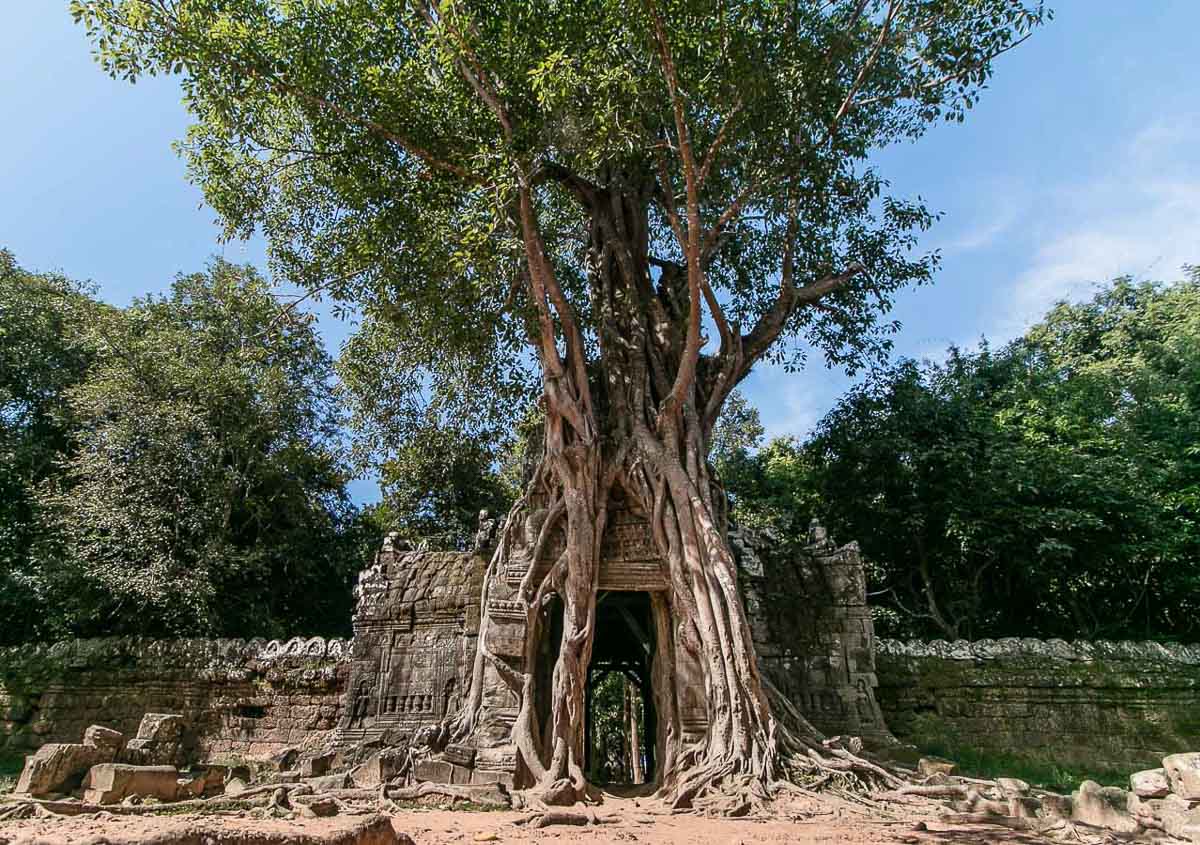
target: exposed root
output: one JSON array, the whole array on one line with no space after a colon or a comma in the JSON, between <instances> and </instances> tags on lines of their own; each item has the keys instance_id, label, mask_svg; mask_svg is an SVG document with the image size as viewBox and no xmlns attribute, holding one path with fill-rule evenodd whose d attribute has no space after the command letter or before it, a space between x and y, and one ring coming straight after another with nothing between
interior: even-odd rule
<instances>
[{"instance_id":1,"label":"exposed root","mask_svg":"<svg viewBox=\"0 0 1200 845\"><path fill-rule=\"evenodd\" d=\"M592 812L567 811L563 810L548 810L514 821L515 825L525 825L531 828L543 828L555 825L576 826L601 825L614 822L614 819L601 818Z\"/></svg>"},{"instance_id":2,"label":"exposed root","mask_svg":"<svg viewBox=\"0 0 1200 845\"><path fill-rule=\"evenodd\" d=\"M952 824L967 824L974 825L978 824L1002 826L1013 830L1026 831L1039 830L1041 826L1034 820L1026 818L992 814L984 812L972 812L968 813L950 813L944 814L940 817L941 821Z\"/></svg>"},{"instance_id":3,"label":"exposed root","mask_svg":"<svg viewBox=\"0 0 1200 845\"><path fill-rule=\"evenodd\" d=\"M415 800L432 796L436 796L486 805L506 808L511 807L512 799L497 786L455 785L427 782L422 782L412 787L391 787L383 790L383 797L390 799Z\"/></svg>"},{"instance_id":4,"label":"exposed root","mask_svg":"<svg viewBox=\"0 0 1200 845\"><path fill-rule=\"evenodd\" d=\"M0 810L0 821L10 821L31 818L37 814L37 805L32 802L23 802L7 808Z\"/></svg>"}]
</instances>

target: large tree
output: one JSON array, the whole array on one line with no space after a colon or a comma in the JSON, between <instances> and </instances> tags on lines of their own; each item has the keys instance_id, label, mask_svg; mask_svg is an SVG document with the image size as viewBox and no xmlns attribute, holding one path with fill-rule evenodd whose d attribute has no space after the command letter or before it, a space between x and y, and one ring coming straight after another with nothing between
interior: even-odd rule
<instances>
[{"instance_id":1,"label":"large tree","mask_svg":"<svg viewBox=\"0 0 1200 845\"><path fill-rule=\"evenodd\" d=\"M37 274L21 269L10 252L0 249L0 616L7 621L0 631L0 643L21 642L37 634L53 635L49 620L54 615L31 553L44 536L43 514L38 497L39 488L58 474L61 462L71 451L77 426L66 394L84 378L95 354L88 328L106 308L90 298L86 287L56 274Z\"/></svg>"},{"instance_id":2,"label":"large tree","mask_svg":"<svg viewBox=\"0 0 1200 845\"><path fill-rule=\"evenodd\" d=\"M344 632L351 608L350 586L357 569L354 512L346 494L339 411L332 401L332 363L316 332L313 317L294 310L283 319L266 283L253 269L215 261L207 272L178 277L167 296L140 299L124 310L93 304L91 322L73 327L92 357L87 369L58 397L70 418L70 447L57 456L55 470L35 491L41 537L28 562L52 601L42 625L78 636L117 634L259 636Z\"/></svg>"},{"instance_id":3,"label":"large tree","mask_svg":"<svg viewBox=\"0 0 1200 845\"><path fill-rule=\"evenodd\" d=\"M780 773L779 733L761 684L707 452L713 426L730 391L763 359L798 366L810 345L834 363L852 364L880 349L890 325L880 319L898 287L929 279L934 261L910 255L916 234L934 219L920 203L891 197L868 159L879 147L920 136L935 120L963 118L990 76L994 59L1024 39L1047 16L1040 3L1015 0L638 0L585 0L569 3L358 0L75 0L72 12L89 30L102 65L116 77L178 72L195 122L184 144L192 174L233 235L262 229L279 274L405 327L394 354L414 376L414 392L449 415L501 410L538 377L545 417L542 457L508 519L495 567L539 514L532 559L565 538L544 580L522 586L530 639L539 636L539 610L552 594L562 598L563 620L546 725L533 723L535 667L524 668L521 709L512 732L523 763L538 781L584 789L583 693L592 646L600 546L615 486L646 515L670 577L674 644L703 665L709 727L700 748L685 749L677 730L661 758L663 784L684 803L700 789L747 777L762 782ZM475 684L465 721L482 694Z\"/></svg>"},{"instance_id":4,"label":"large tree","mask_svg":"<svg viewBox=\"0 0 1200 845\"><path fill-rule=\"evenodd\" d=\"M1192 269L1187 279L1168 286L1117 279L1082 303L1059 303L1022 336L1000 348L950 349L943 361L899 361L852 388L824 418L806 443L777 439L755 454L729 460L724 476L738 521L777 528L799 526L816 515L836 533L857 539L863 547L879 634L891 636L961 638L1028 636L1095 639L1196 639L1200 585L1195 566L1200 540L1200 282Z\"/></svg>"}]
</instances>

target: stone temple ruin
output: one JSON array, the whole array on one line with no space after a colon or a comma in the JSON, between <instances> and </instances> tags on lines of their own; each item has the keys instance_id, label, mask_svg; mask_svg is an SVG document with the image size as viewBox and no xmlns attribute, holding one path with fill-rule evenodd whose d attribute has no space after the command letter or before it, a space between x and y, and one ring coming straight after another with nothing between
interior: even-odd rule
<instances>
[{"instance_id":1,"label":"stone temple ruin","mask_svg":"<svg viewBox=\"0 0 1200 845\"><path fill-rule=\"evenodd\" d=\"M519 565L493 573L485 591L495 525L486 521L470 552L412 550L390 536L358 580L352 642L297 639L294 644L230 641L181 641L177 644L108 642L88 654L63 654L61 668L37 690L18 691L19 670L5 677L8 715L30 718L34 730L53 719L69 741L45 744L30 758L18 789L34 795L78 791L99 800L123 796L137 778L149 778L159 799L213 787L211 780L249 779L237 761L266 758L280 775L318 776L334 770L332 787L377 785L404 771L418 781L502 790L530 785L509 738L519 702L490 666L483 671L483 716L467 742L446 743L446 720L458 712L473 677L485 594L490 608L486 648L519 671L525 645L525 617L511 597L527 571ZM761 668L769 686L825 734L852 734L874 744L894 743L875 699L874 634L866 603L862 562L855 544L837 547L816 524L796 555L781 555L762 540L737 531L732 537ZM595 644L589 678L587 736L593 735L592 687L607 673L618 672L638 690L643 707L637 771L653 783L656 735L665 728L654 707L669 695L686 737L701 739L708 721L700 668L659 649L670 628L667 578L643 520L617 508L602 545ZM108 707L100 727L72 687L91 688ZM657 690L651 669L656 660L675 660L674 688ZM186 713L137 715L151 708L178 708ZM551 624L541 647L553 648L558 633ZM136 723L137 739L123 739ZM148 672L133 668L151 660Z\"/></svg>"},{"instance_id":2,"label":"stone temple ruin","mask_svg":"<svg viewBox=\"0 0 1200 845\"><path fill-rule=\"evenodd\" d=\"M446 719L459 711L475 675L478 641L515 668L523 661L524 616L513 611L512 592L526 570L489 571L495 524L487 523L470 552L412 550L389 537L358 582L353 640L83 640L0 649L0 755L28 754L13 804L0 807L0 820L46 810L94 813L118 803L166 802L212 807L211 800L306 816L337 813L339 799L373 803L434 797L511 807L529 781L509 743L516 699L490 668L483 671L483 717L464 742L448 742ZM945 642L876 642L866 600L863 565L856 544L838 546L816 524L793 546L737 529L731 539L762 676L778 713L795 710L826 736L851 737L904 758L891 733L926 748L951 740L966 748L1052 760L1100 771L1135 771L1128 791L1085 781L1071 796L1030 791L1020 780L1004 779L972 798L980 779L952 779L946 788L968 811L1055 824L1058 817L1125 832L1148 828L1200 842L1200 761L1196 695L1200 687L1200 647L1149 643L1066 642L1016 639ZM665 580L643 521L617 508L603 545L595 647L589 672L586 737L588 754L601 754L595 703L614 676L641 701L640 717L616 724L639 741L624 748L630 778L592 778L596 783L654 783L658 702L669 702L693 736L705 730L707 712L697 668L679 663L671 688L655 688L654 661L671 658L658 645L668 616ZM557 632L550 624L543 647L550 648ZM933 768L945 784L944 760Z\"/></svg>"},{"instance_id":3,"label":"stone temple ruin","mask_svg":"<svg viewBox=\"0 0 1200 845\"><path fill-rule=\"evenodd\" d=\"M474 552L433 552L404 549L391 536L359 580L349 675L335 744L344 747L366 743L437 745L436 726L456 711L471 680L480 630L482 589L488 564L489 531L483 530ZM823 733L856 735L873 744L893 743L875 698L874 633L866 600L863 567L856 543L839 547L815 524L802 551L784 561L763 541L735 531L733 541L761 670L769 683ZM644 745L648 779L652 779L657 720L653 702L672 695L686 737L699 739L707 726L701 669L679 655L664 655L658 648L670 626L667 576L644 520L615 506L602 546L595 641L588 692L602 673L619 670L637 685L646 708ZM436 757L419 762L419 778L443 783L528 785L509 737L520 701L489 664L483 669L483 718L468 743L444 746ZM518 562L493 575L487 590L490 626L484 634L487 651L521 671L525 639L525 615L513 597L527 569ZM651 666L656 659L675 660L675 689L653 690ZM552 625L543 647L553 649L556 632Z\"/></svg>"}]
</instances>

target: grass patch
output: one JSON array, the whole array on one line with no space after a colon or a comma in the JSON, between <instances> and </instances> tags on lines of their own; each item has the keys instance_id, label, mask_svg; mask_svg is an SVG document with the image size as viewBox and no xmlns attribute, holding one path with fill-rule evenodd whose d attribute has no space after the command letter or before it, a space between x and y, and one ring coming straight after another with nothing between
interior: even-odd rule
<instances>
[{"instance_id":1,"label":"grass patch","mask_svg":"<svg viewBox=\"0 0 1200 845\"><path fill-rule=\"evenodd\" d=\"M1071 792L1084 780L1093 780L1105 786L1129 787L1129 772L1117 769L1084 767L1020 755L984 751L968 748L955 748L936 743L922 746L923 752L947 758L957 763L962 774L982 778L1012 777L1024 780L1032 786L1062 793Z\"/></svg>"},{"instance_id":2,"label":"grass patch","mask_svg":"<svg viewBox=\"0 0 1200 845\"><path fill-rule=\"evenodd\" d=\"M24 766L24 756L0 753L0 796L9 793L15 788L19 776Z\"/></svg>"},{"instance_id":3,"label":"grass patch","mask_svg":"<svg viewBox=\"0 0 1200 845\"><path fill-rule=\"evenodd\" d=\"M1040 753L1019 753L979 749L934 714L923 714L913 720L903 739L915 745L922 754L931 754L954 761L963 775L989 779L1008 777L1024 780L1032 786L1063 793L1074 791L1083 780L1092 780L1104 786L1129 787L1129 775L1138 769L1083 765L1054 759L1053 749L1045 749Z\"/></svg>"}]
</instances>

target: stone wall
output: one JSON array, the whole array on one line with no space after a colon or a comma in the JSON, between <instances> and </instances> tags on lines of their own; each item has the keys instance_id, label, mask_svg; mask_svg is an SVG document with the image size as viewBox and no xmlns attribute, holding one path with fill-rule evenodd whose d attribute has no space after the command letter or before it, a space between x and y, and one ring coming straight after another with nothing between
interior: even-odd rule
<instances>
[{"instance_id":1,"label":"stone wall","mask_svg":"<svg viewBox=\"0 0 1200 845\"><path fill-rule=\"evenodd\" d=\"M873 665L851 641L858 635L844 626L857 615L837 612L823 622L800 624L802 596L789 603L763 576L743 559L751 615L765 675L815 721L829 732L854 732L831 718L844 709L831 698L822 717L821 690L834 690L852 713L858 713L855 676L879 677L875 694L888 726L900 739L927 747L968 748L1095 768L1129 769L1156 766L1164 754L1200 748L1200 646L1166 646L1150 643L1072 643L1016 639L967 643L878 641ZM26 753L48 742L77 742L88 724L106 724L133 735L144 712L178 712L187 720L186 750L208 760L228 756L263 757L287 747L323 745L339 723L353 734L362 715L378 716L377 703L347 711L343 700L355 662L346 641L315 638L286 641L198 640L164 641L105 639L0 650L0 753ZM449 686L433 684L436 661L388 659L389 673L369 684L386 704L381 725L410 731L415 724L436 720L453 702L422 697ZM419 644L410 653L441 654L428 646L421 623L396 625ZM431 594L411 595L410 602L430 601L449 616L457 616L459 604ZM448 677L459 676L469 649L450 662ZM468 612L460 636L469 646L474 614ZM858 728L869 735L873 720L860 720Z\"/></svg>"},{"instance_id":2,"label":"stone wall","mask_svg":"<svg viewBox=\"0 0 1200 845\"><path fill-rule=\"evenodd\" d=\"M820 525L812 523L806 545L790 554L784 545L741 529L731 533L731 544L738 561L741 585L762 674L813 726L827 735L857 735L876 748L894 743L875 698L874 625L866 598L865 572L857 543L837 546Z\"/></svg>"},{"instance_id":3,"label":"stone wall","mask_svg":"<svg viewBox=\"0 0 1200 845\"><path fill-rule=\"evenodd\" d=\"M1123 770L1158 766L1164 754L1200 749L1200 646L1161 645L1156 643L1066 642L1061 640L1003 639L999 640L911 642L879 640L875 659L879 683L876 694L890 728L900 739L928 747L969 748L1085 767Z\"/></svg>"},{"instance_id":4,"label":"stone wall","mask_svg":"<svg viewBox=\"0 0 1200 845\"><path fill-rule=\"evenodd\" d=\"M101 723L133 736L145 712L181 713L186 720L185 751L210 760L222 757L263 757L287 747L321 743L336 726L345 682L347 642L317 638L285 641L203 640L154 641L130 639L102 639L0 649L0 754L25 754L49 742L78 742L87 726Z\"/></svg>"}]
</instances>

